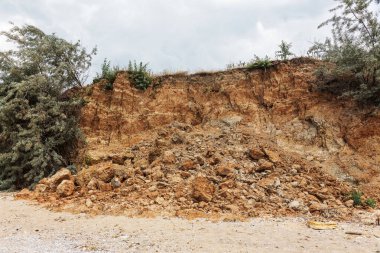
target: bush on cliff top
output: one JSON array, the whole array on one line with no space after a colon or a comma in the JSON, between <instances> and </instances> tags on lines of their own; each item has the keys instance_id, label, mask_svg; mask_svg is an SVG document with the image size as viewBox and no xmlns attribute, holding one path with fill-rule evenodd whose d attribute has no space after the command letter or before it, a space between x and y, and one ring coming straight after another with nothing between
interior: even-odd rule
<instances>
[{"instance_id":1,"label":"bush on cliff top","mask_svg":"<svg viewBox=\"0 0 380 253\"><path fill-rule=\"evenodd\" d=\"M86 72L90 65L92 56L95 50L89 53L78 43L70 43L53 35L48 35L36 27L30 25L26 25L21 27L15 26L8 32L1 33L10 42L14 44L16 49L0 52L0 190L13 189L30 186L57 170L61 166L68 165L70 156L75 148L80 136L80 130L78 126L78 113L82 100L63 95L63 92L70 88L82 85Z\"/></svg>"},{"instance_id":2,"label":"bush on cliff top","mask_svg":"<svg viewBox=\"0 0 380 253\"><path fill-rule=\"evenodd\" d=\"M317 73L318 79L322 81L322 89L328 90L334 93L347 96L352 96L360 101L380 105L380 25L377 8L373 6L375 1L371 0L338 0L339 5L330 11L335 14L330 18L319 26L332 25L332 38L327 38L324 43L315 43L310 49L308 54L333 63L336 67L321 68Z\"/></svg>"},{"instance_id":3,"label":"bush on cliff top","mask_svg":"<svg viewBox=\"0 0 380 253\"><path fill-rule=\"evenodd\" d=\"M144 64L141 61L138 65L135 60L133 63L130 61L128 66L128 70L129 78L132 84L136 88L142 90L146 90L152 83L152 79L150 70L148 70L148 63Z\"/></svg>"},{"instance_id":4,"label":"bush on cliff top","mask_svg":"<svg viewBox=\"0 0 380 253\"><path fill-rule=\"evenodd\" d=\"M113 84L116 79L117 73L122 70L117 66L115 66L111 67L111 62L106 60L108 59L104 59L104 61L101 67L101 73L97 73L96 77L93 79L93 83L96 83L102 80L106 80L107 81L104 86L104 89L107 90L112 90L113 88Z\"/></svg>"}]
</instances>

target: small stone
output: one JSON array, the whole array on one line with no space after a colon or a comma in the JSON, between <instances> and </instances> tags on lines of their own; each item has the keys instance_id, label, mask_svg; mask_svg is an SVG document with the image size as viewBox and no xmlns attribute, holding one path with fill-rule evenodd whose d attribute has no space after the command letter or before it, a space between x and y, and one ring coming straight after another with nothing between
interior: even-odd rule
<instances>
[{"instance_id":1,"label":"small stone","mask_svg":"<svg viewBox=\"0 0 380 253\"><path fill-rule=\"evenodd\" d=\"M63 180L57 187L56 191L58 195L62 197L66 197L72 195L74 191L75 185L74 187L74 182L70 180Z\"/></svg>"},{"instance_id":2,"label":"small stone","mask_svg":"<svg viewBox=\"0 0 380 253\"><path fill-rule=\"evenodd\" d=\"M147 168L148 168L149 164L148 160L143 158L139 160L134 163L135 168L136 167L140 167L143 170Z\"/></svg>"},{"instance_id":3,"label":"small stone","mask_svg":"<svg viewBox=\"0 0 380 253\"><path fill-rule=\"evenodd\" d=\"M162 205L165 201L166 200L162 197L158 197L155 199L155 203L160 204L158 205Z\"/></svg>"},{"instance_id":4,"label":"small stone","mask_svg":"<svg viewBox=\"0 0 380 253\"><path fill-rule=\"evenodd\" d=\"M104 191L109 191L113 190L113 189L110 183L105 183L102 181L98 181L98 184L99 190Z\"/></svg>"},{"instance_id":5,"label":"small stone","mask_svg":"<svg viewBox=\"0 0 380 253\"><path fill-rule=\"evenodd\" d=\"M325 204L320 203L318 202L312 201L310 205L309 206L309 211L312 212L318 211L322 211L328 208L329 207Z\"/></svg>"},{"instance_id":6,"label":"small stone","mask_svg":"<svg viewBox=\"0 0 380 253\"><path fill-rule=\"evenodd\" d=\"M115 188L119 188L121 185L120 179L118 177L114 177L111 181L111 185L115 190Z\"/></svg>"},{"instance_id":7,"label":"small stone","mask_svg":"<svg viewBox=\"0 0 380 253\"><path fill-rule=\"evenodd\" d=\"M257 147L252 147L254 148L251 148L248 152L249 157L255 160L258 160L266 157L265 153L262 151L263 150Z\"/></svg>"},{"instance_id":8,"label":"small stone","mask_svg":"<svg viewBox=\"0 0 380 253\"><path fill-rule=\"evenodd\" d=\"M184 138L180 135L178 133L174 133L172 136L171 140L173 144L182 144L184 142Z\"/></svg>"},{"instance_id":9,"label":"small stone","mask_svg":"<svg viewBox=\"0 0 380 253\"><path fill-rule=\"evenodd\" d=\"M116 155L113 155L110 157L112 161L112 163L120 165L124 165L124 163L127 158L125 156L121 155L120 155L114 154Z\"/></svg>"},{"instance_id":10,"label":"small stone","mask_svg":"<svg viewBox=\"0 0 380 253\"><path fill-rule=\"evenodd\" d=\"M192 174L191 173L186 171L181 171L183 172L180 172L181 177L185 179L191 177Z\"/></svg>"},{"instance_id":11,"label":"small stone","mask_svg":"<svg viewBox=\"0 0 380 253\"><path fill-rule=\"evenodd\" d=\"M186 160L186 162L185 160L179 168L180 170L187 171L196 169L196 165L197 165L194 161L190 160Z\"/></svg>"},{"instance_id":12,"label":"small stone","mask_svg":"<svg viewBox=\"0 0 380 253\"><path fill-rule=\"evenodd\" d=\"M290 174L292 175L296 175L298 173L297 169L291 169Z\"/></svg>"},{"instance_id":13,"label":"small stone","mask_svg":"<svg viewBox=\"0 0 380 253\"><path fill-rule=\"evenodd\" d=\"M159 148L162 148L167 146L168 144L168 143L165 139L161 138L157 138L155 141L155 145Z\"/></svg>"},{"instance_id":14,"label":"small stone","mask_svg":"<svg viewBox=\"0 0 380 253\"><path fill-rule=\"evenodd\" d=\"M276 152L268 149L264 149L264 153L266 154L268 158L271 162L276 164L280 162L281 160L280 155Z\"/></svg>"},{"instance_id":15,"label":"small stone","mask_svg":"<svg viewBox=\"0 0 380 253\"><path fill-rule=\"evenodd\" d=\"M37 184L35 187L34 191L36 192L43 193L47 191L48 187L47 185L43 184Z\"/></svg>"},{"instance_id":16,"label":"small stone","mask_svg":"<svg viewBox=\"0 0 380 253\"><path fill-rule=\"evenodd\" d=\"M296 181L294 181L289 184L293 187L296 187L300 184Z\"/></svg>"},{"instance_id":17,"label":"small stone","mask_svg":"<svg viewBox=\"0 0 380 253\"><path fill-rule=\"evenodd\" d=\"M153 192L157 190L157 186L155 185L152 186L147 189L151 192Z\"/></svg>"},{"instance_id":18,"label":"small stone","mask_svg":"<svg viewBox=\"0 0 380 253\"><path fill-rule=\"evenodd\" d=\"M98 183L97 179L94 178L93 177L87 185L87 188L90 190L97 190L98 188Z\"/></svg>"},{"instance_id":19,"label":"small stone","mask_svg":"<svg viewBox=\"0 0 380 253\"><path fill-rule=\"evenodd\" d=\"M173 152L171 151L165 151L163 154L162 161L167 164L174 164L176 162L176 158Z\"/></svg>"},{"instance_id":20,"label":"small stone","mask_svg":"<svg viewBox=\"0 0 380 253\"><path fill-rule=\"evenodd\" d=\"M121 189L120 194L123 196L128 196L130 191L131 190L127 189L123 188L125 189Z\"/></svg>"},{"instance_id":21,"label":"small stone","mask_svg":"<svg viewBox=\"0 0 380 253\"><path fill-rule=\"evenodd\" d=\"M234 173L234 167L230 165L221 165L220 167L219 165L216 171L217 175L225 177L226 176L228 176Z\"/></svg>"},{"instance_id":22,"label":"small stone","mask_svg":"<svg viewBox=\"0 0 380 253\"><path fill-rule=\"evenodd\" d=\"M274 183L274 187L277 188L281 186L281 183L279 178L276 178Z\"/></svg>"},{"instance_id":23,"label":"small stone","mask_svg":"<svg viewBox=\"0 0 380 253\"><path fill-rule=\"evenodd\" d=\"M298 172L301 168L301 165L297 164L293 164L291 167L291 168L297 170Z\"/></svg>"},{"instance_id":24,"label":"small stone","mask_svg":"<svg viewBox=\"0 0 380 253\"><path fill-rule=\"evenodd\" d=\"M135 155L131 152L127 152L122 155L127 159L134 159L135 157Z\"/></svg>"},{"instance_id":25,"label":"small stone","mask_svg":"<svg viewBox=\"0 0 380 253\"><path fill-rule=\"evenodd\" d=\"M227 125L227 126L232 127L238 124L242 121L243 118L242 117L237 115L233 115L233 116L226 117L221 120L221 121Z\"/></svg>"},{"instance_id":26,"label":"small stone","mask_svg":"<svg viewBox=\"0 0 380 253\"><path fill-rule=\"evenodd\" d=\"M349 207L353 207L354 201L352 200L348 200L344 203L345 205L345 206Z\"/></svg>"},{"instance_id":27,"label":"small stone","mask_svg":"<svg viewBox=\"0 0 380 253\"><path fill-rule=\"evenodd\" d=\"M91 208L93 206L93 202L89 199L86 199L85 204L88 208Z\"/></svg>"},{"instance_id":28,"label":"small stone","mask_svg":"<svg viewBox=\"0 0 380 253\"><path fill-rule=\"evenodd\" d=\"M203 158L201 156L197 156L195 157L196 159L198 164L202 166L203 166L205 162Z\"/></svg>"},{"instance_id":29,"label":"small stone","mask_svg":"<svg viewBox=\"0 0 380 253\"><path fill-rule=\"evenodd\" d=\"M267 170L269 170L273 169L274 164L271 162L264 159L260 159L258 162L259 166L257 170L255 171L260 172Z\"/></svg>"},{"instance_id":30,"label":"small stone","mask_svg":"<svg viewBox=\"0 0 380 253\"><path fill-rule=\"evenodd\" d=\"M294 210L299 210L301 209L301 205L299 201L295 200L291 201L288 205L288 207Z\"/></svg>"}]
</instances>

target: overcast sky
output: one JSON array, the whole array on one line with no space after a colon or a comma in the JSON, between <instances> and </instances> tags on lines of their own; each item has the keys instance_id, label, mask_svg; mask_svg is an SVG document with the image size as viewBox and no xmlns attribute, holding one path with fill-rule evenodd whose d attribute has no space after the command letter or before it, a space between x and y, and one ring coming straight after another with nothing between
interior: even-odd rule
<instances>
[{"instance_id":1,"label":"overcast sky","mask_svg":"<svg viewBox=\"0 0 380 253\"><path fill-rule=\"evenodd\" d=\"M185 70L191 71L223 69L228 63L251 59L255 53L261 57L267 55L273 57L281 40L293 43L293 51L298 55L305 54L312 41L324 39L329 33L329 28L317 29L317 25L329 17L328 10L336 4L333 0L35 0L31 1L21 0L0 0L0 30L6 30L11 26L7 23L12 20L16 25L29 24L35 25L48 33L55 33L59 36L71 41L81 40L82 44L89 49L97 45L98 53L94 59L91 73L97 72L105 56L115 64L127 66L129 60L149 62L153 72ZM0 50L6 47L4 40L0 40Z\"/></svg>"}]
</instances>

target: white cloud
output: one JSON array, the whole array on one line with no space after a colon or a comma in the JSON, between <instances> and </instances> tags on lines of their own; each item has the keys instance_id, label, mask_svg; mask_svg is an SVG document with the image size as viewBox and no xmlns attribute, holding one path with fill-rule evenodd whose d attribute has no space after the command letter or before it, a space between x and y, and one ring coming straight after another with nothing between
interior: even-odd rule
<instances>
[{"instance_id":1,"label":"white cloud","mask_svg":"<svg viewBox=\"0 0 380 253\"><path fill-rule=\"evenodd\" d=\"M218 69L233 61L248 60L255 54L260 56L273 55L279 43L282 39L293 43L295 53L306 52L310 41L321 39L327 34L328 30L317 30L317 25L328 17L328 9L335 5L335 1L317 0L198 0L92 0L36 0L32 1L16 0L2 0L0 4L0 30L8 29L7 21L13 21L17 24L30 23L36 25L48 33L56 32L57 35L72 41L80 40L88 48L98 45L98 53L94 61L92 73L96 72L105 57L117 64L124 66L134 59L149 62L153 70L157 72L167 69L182 70ZM4 49L4 42L0 40L0 47Z\"/></svg>"}]
</instances>

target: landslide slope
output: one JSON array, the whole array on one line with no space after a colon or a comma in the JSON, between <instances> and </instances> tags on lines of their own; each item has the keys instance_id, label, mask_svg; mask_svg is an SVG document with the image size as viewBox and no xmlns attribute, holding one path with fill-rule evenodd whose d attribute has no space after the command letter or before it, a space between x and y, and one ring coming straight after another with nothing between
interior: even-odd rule
<instances>
[{"instance_id":1,"label":"landslide slope","mask_svg":"<svg viewBox=\"0 0 380 253\"><path fill-rule=\"evenodd\" d=\"M119 73L111 91L104 90L102 82L85 88L82 92L88 104L82 110L81 125L87 140L87 145L82 149L78 164L80 171L77 176L65 178L75 182L75 192L67 194L55 193L55 187L63 178L42 180L32 197L55 209L79 212L122 214L134 216L166 216L222 218L244 218L262 215L279 215L314 214L332 217L347 217L353 212L349 192L356 188L364 192L365 196L379 200L380 128L380 110L360 107L351 101L338 99L333 96L315 91L314 70L323 63L308 59L301 58L286 62L277 62L270 69L238 69L209 73L167 75L155 77L154 86L145 91L136 90L129 81L127 73Z\"/></svg>"}]
</instances>

